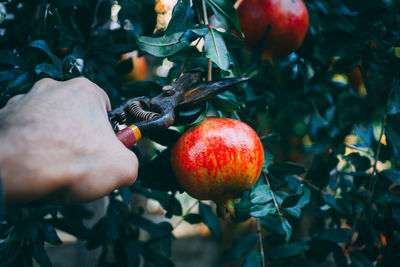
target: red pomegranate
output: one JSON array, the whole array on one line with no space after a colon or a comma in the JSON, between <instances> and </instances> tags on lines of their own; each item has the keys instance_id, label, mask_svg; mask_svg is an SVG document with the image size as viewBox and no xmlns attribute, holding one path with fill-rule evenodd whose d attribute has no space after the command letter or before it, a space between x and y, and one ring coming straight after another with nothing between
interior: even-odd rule
<instances>
[{"instance_id":1,"label":"red pomegranate","mask_svg":"<svg viewBox=\"0 0 400 267\"><path fill-rule=\"evenodd\" d=\"M173 170L181 185L189 194L195 198L203 200L213 200L218 204L222 204L231 199L240 192L250 189L260 175L264 160L264 154L263 147L259 138L253 129L243 122L231 119L223 118L212 118L210 117L203 120L198 124L184 133L178 141L173 147L171 161Z\"/></svg>"},{"instance_id":2,"label":"red pomegranate","mask_svg":"<svg viewBox=\"0 0 400 267\"><path fill-rule=\"evenodd\" d=\"M264 44L263 58L269 58L285 56L299 48L303 42L308 28L309 20L308 12L305 5L302 0L243 0L239 5L237 10L241 28L245 36L245 46L249 51L253 50L257 43L261 41L265 34L270 24L270 30Z\"/></svg>"}]
</instances>

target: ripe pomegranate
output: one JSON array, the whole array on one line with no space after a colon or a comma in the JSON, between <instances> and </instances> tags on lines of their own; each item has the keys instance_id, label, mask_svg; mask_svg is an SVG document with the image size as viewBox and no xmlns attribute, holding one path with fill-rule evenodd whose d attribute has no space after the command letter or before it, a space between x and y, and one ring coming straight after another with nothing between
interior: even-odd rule
<instances>
[{"instance_id":1,"label":"ripe pomegranate","mask_svg":"<svg viewBox=\"0 0 400 267\"><path fill-rule=\"evenodd\" d=\"M132 69L129 73L125 74L124 75L125 79L129 81L139 81L146 80L147 70L147 62L145 57L144 56L140 57L138 57L138 52L136 51L131 51L133 52L126 53L122 55L120 62L124 61L125 60L131 59L132 61L133 68Z\"/></svg>"},{"instance_id":2,"label":"ripe pomegranate","mask_svg":"<svg viewBox=\"0 0 400 267\"><path fill-rule=\"evenodd\" d=\"M269 25L272 25L264 44L263 59L276 57L285 56L299 48L303 42L308 28L309 20L308 12L305 5L302 0L243 0L238 7L237 11L239 18L241 28L245 36L245 48L251 51L264 36Z\"/></svg>"},{"instance_id":3,"label":"ripe pomegranate","mask_svg":"<svg viewBox=\"0 0 400 267\"><path fill-rule=\"evenodd\" d=\"M240 192L250 189L260 175L264 160L264 153L262 144L258 136L251 127L240 121L224 118L214 118L210 117L203 120L198 124L184 133L174 146L172 152L171 162L173 170L180 184L189 194L195 198L203 200L213 200L218 204L224 204Z\"/></svg>"}]
</instances>

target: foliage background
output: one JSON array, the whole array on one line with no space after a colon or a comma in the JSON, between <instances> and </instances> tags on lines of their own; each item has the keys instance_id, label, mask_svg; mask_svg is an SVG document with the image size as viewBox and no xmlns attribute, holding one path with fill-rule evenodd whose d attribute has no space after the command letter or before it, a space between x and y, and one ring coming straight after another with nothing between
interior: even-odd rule
<instances>
[{"instance_id":1,"label":"foliage background","mask_svg":"<svg viewBox=\"0 0 400 267\"><path fill-rule=\"evenodd\" d=\"M260 266L262 257L270 266L307 264L324 261L329 254L339 266L395 266L399 260L400 188L400 96L399 73L400 42L398 1L322 0L306 1L310 17L309 30L304 44L297 52L273 61L260 61L260 48L250 53L242 49L242 42L231 31L241 32L232 0L205 0L213 35L204 24L200 0L179 0L168 27L153 33L156 17L153 0L109 1L59 1L8 1L0 4L0 107L13 95L27 92L36 81L44 77L64 80L80 76L87 77L106 91L114 106L127 98L140 95L154 96L162 86L169 83L183 71L207 70L207 57L213 61L213 79L237 76L250 76L250 81L216 97L205 107L211 114L239 119L249 124L259 133L267 155L262 175L255 186L236 200L237 216L231 219L239 224L253 217L262 228L259 233L246 233L232 244L223 256L227 261L241 259L244 266ZM8 213L6 221L1 224L0 261L3 266L32 266L32 258L42 266L52 266L44 248L45 242L56 246L61 243L55 230L61 229L85 241L88 249L102 247L102 255L98 261L99 266L136 266L141 262L148 266L171 266L170 247L173 241L172 226L167 222L157 224L142 216L144 210L131 208L130 200L133 193L157 200L166 211L166 217L179 216L191 223L206 223L217 240L222 235L219 221L208 204L199 202L198 213L185 213L175 195L181 190L169 166L169 150L183 129L170 130L163 141L166 150L155 149L151 160L140 159L140 178L131 188L121 189L109 195L106 215L89 230L83 223L92 213L81 206L58 206L36 203ZM136 49L153 56L156 67L167 59L174 64L165 77L154 77L153 81L127 82L119 75L131 69L131 64L117 65L122 54ZM306 235L292 235L306 215L315 221ZM111 9L116 3L121 7L117 18L111 19ZM192 44L204 37L204 49L199 50ZM149 240L139 240L139 230L149 232ZM357 82L352 71L358 68L363 82ZM115 21L120 27L109 28ZM132 148L140 157L142 151Z\"/></svg>"}]
</instances>

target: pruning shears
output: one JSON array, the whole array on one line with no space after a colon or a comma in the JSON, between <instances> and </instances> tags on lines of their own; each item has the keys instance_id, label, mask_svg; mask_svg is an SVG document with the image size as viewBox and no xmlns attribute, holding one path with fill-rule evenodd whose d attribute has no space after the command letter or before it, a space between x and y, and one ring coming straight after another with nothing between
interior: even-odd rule
<instances>
[{"instance_id":1,"label":"pruning shears","mask_svg":"<svg viewBox=\"0 0 400 267\"><path fill-rule=\"evenodd\" d=\"M177 110L194 108L214 96L226 90L231 86L239 84L248 80L248 78L227 78L217 81L209 82L205 82L201 72L191 72L185 74L178 78L172 83L163 87L160 94L150 99L150 98L143 96L130 99L108 113L111 124L125 124L132 121L131 125L116 133L119 140L128 148L132 146L143 136L147 136L167 129L174 124Z\"/></svg>"}]
</instances>

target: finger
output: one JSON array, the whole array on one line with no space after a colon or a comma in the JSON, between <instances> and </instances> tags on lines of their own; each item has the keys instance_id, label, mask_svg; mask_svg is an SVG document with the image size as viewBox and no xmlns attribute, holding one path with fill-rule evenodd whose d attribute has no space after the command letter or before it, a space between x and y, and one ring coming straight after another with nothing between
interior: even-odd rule
<instances>
[{"instance_id":1,"label":"finger","mask_svg":"<svg viewBox=\"0 0 400 267\"><path fill-rule=\"evenodd\" d=\"M24 94L18 94L20 95L16 95L9 99L7 103L8 105L12 105L17 102L22 98L24 97Z\"/></svg>"}]
</instances>

